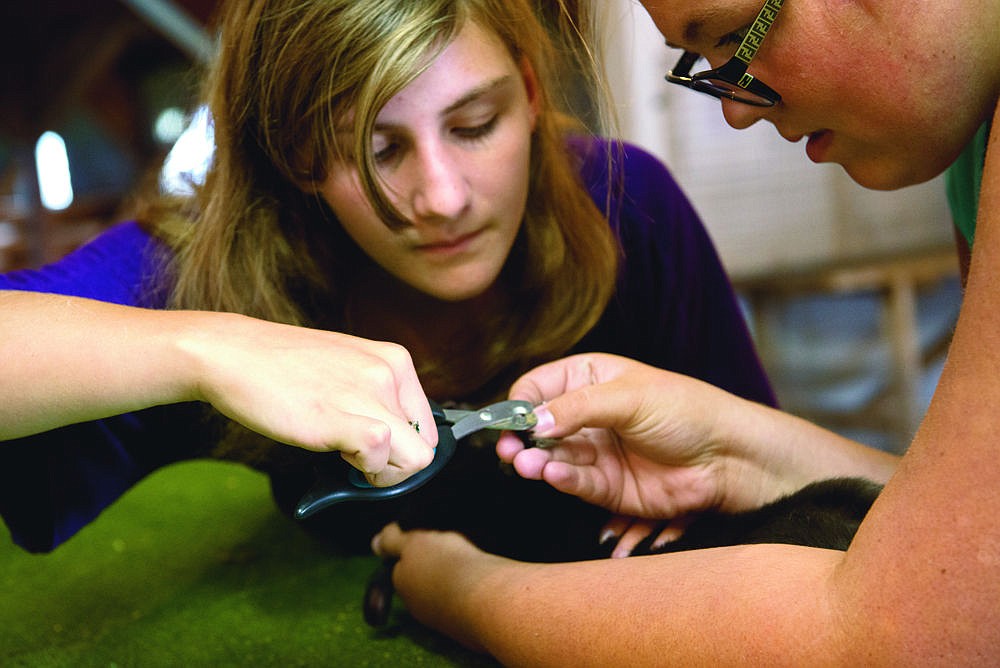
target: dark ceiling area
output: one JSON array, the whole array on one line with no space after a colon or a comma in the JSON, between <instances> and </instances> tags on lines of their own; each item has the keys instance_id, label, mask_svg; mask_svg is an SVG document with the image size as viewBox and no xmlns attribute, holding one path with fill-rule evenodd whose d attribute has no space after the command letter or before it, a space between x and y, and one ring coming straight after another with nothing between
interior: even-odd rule
<instances>
[{"instance_id":1,"label":"dark ceiling area","mask_svg":"<svg viewBox=\"0 0 1000 668\"><path fill-rule=\"evenodd\" d=\"M0 270L38 264L65 252L92 231L93 226L111 223L132 190L162 159L169 146L153 132L155 120L165 108L190 111L196 102L196 71L211 49L212 21L218 0L38 0L0 3L0 105ZM52 130L65 139L76 197L65 211L47 211L39 199L34 152L39 136Z\"/></svg>"},{"instance_id":2,"label":"dark ceiling area","mask_svg":"<svg viewBox=\"0 0 1000 668\"><path fill-rule=\"evenodd\" d=\"M41 131L56 124L75 106L90 107L113 118L130 114L122 105L131 105L145 74L167 67L181 67L191 64L194 55L185 52L168 32L167 23L155 17L178 14L187 18L205 32L215 9L215 0L160 0L144 3L124 2L120 0L44 0L40 2L9 2L0 7L0 23L4 34L0 46L0 79L3 83L0 94L4 112L0 117L0 135L9 139L31 139Z\"/></svg>"}]
</instances>

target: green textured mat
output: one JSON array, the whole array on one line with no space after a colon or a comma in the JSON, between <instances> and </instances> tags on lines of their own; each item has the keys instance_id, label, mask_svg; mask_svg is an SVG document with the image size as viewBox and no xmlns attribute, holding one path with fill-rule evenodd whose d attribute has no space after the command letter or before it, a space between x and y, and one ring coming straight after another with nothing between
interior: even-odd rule
<instances>
[{"instance_id":1,"label":"green textured mat","mask_svg":"<svg viewBox=\"0 0 1000 668\"><path fill-rule=\"evenodd\" d=\"M388 629L376 632L363 622L360 608L365 582L378 563L374 557L333 556L273 508L266 478L239 465L202 461L173 465L150 476L71 540L49 555L31 555L13 545L5 528L0 539L0 666L495 666L492 662L418 626L398 608Z\"/></svg>"}]
</instances>

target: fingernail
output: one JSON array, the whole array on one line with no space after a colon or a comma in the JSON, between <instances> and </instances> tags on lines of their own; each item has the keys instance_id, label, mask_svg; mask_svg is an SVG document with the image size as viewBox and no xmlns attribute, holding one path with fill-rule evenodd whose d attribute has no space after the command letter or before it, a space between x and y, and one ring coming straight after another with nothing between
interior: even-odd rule
<instances>
[{"instance_id":1,"label":"fingernail","mask_svg":"<svg viewBox=\"0 0 1000 668\"><path fill-rule=\"evenodd\" d=\"M538 421L532 431L532 435L543 437L554 428L555 424L554 416L544 404L534 407L533 412Z\"/></svg>"},{"instance_id":2,"label":"fingernail","mask_svg":"<svg viewBox=\"0 0 1000 668\"><path fill-rule=\"evenodd\" d=\"M606 529L599 535L599 544L603 545L609 541L617 537L617 532L612 529Z\"/></svg>"},{"instance_id":3,"label":"fingernail","mask_svg":"<svg viewBox=\"0 0 1000 668\"><path fill-rule=\"evenodd\" d=\"M374 554L378 556L382 556L381 547L382 537L381 533L374 535L371 541L371 549Z\"/></svg>"},{"instance_id":4,"label":"fingernail","mask_svg":"<svg viewBox=\"0 0 1000 668\"><path fill-rule=\"evenodd\" d=\"M651 544L651 549L658 549L664 547L664 546L677 540L681 535L680 531L673 533L662 534Z\"/></svg>"},{"instance_id":5,"label":"fingernail","mask_svg":"<svg viewBox=\"0 0 1000 668\"><path fill-rule=\"evenodd\" d=\"M615 559L621 559L629 557L631 554L631 549L625 548L620 546L614 549L612 553L610 558Z\"/></svg>"}]
</instances>

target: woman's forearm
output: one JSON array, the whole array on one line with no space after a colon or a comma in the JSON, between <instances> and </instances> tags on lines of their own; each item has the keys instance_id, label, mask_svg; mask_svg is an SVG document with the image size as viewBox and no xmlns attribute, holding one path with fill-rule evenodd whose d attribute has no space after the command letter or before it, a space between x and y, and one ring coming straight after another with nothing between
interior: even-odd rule
<instances>
[{"instance_id":1,"label":"woman's forearm","mask_svg":"<svg viewBox=\"0 0 1000 668\"><path fill-rule=\"evenodd\" d=\"M0 291L0 439L7 440L75 423L179 401L204 401L229 418L275 441L314 451L338 450L375 485L393 485L425 467L431 461L437 434L431 429L419 434L409 423L433 424L433 417L408 352L396 344L373 341L334 332L274 323L237 314L202 311L156 311L58 295Z\"/></svg>"},{"instance_id":2,"label":"woman's forearm","mask_svg":"<svg viewBox=\"0 0 1000 668\"><path fill-rule=\"evenodd\" d=\"M489 652L507 666L701 665L709 658L714 665L849 665L850 652L860 649L839 643L853 620L842 618L835 602L834 575L844 553L782 545L757 545L623 559L554 564L522 563L473 552L465 559L449 554L448 578L437 585L457 588L413 601L428 601L413 610L415 615L475 648Z\"/></svg>"},{"instance_id":3,"label":"woman's forearm","mask_svg":"<svg viewBox=\"0 0 1000 668\"><path fill-rule=\"evenodd\" d=\"M196 314L148 310L59 295L0 290L0 420L0 439L10 439L73 423L152 406L197 398L195 378L189 358L179 351L174 343Z\"/></svg>"}]
</instances>

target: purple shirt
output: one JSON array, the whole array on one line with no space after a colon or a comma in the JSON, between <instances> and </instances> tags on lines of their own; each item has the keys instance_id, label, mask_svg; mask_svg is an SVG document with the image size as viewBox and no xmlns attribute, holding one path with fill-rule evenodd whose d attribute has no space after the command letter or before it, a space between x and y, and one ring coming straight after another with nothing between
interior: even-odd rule
<instances>
[{"instance_id":1,"label":"purple shirt","mask_svg":"<svg viewBox=\"0 0 1000 668\"><path fill-rule=\"evenodd\" d=\"M611 223L624 252L618 287L602 319L572 352L609 352L696 377L749 399L773 405L775 398L757 357L731 287L706 232L690 204L664 166L649 154L629 144L613 152L615 176L608 181L606 141L576 140L571 146L584 157L581 174L597 206L604 209L609 185L623 183L623 189L613 188ZM0 444L0 511L16 543L30 551L48 551L68 539L147 474L171 462L209 455L215 440L202 426L203 407L195 403L153 408L111 418L66 427ZM156 242L135 223L122 223L61 260L38 270L26 270L0 275L0 288L56 293L153 308L163 307L163 286L157 286Z\"/></svg>"}]
</instances>

